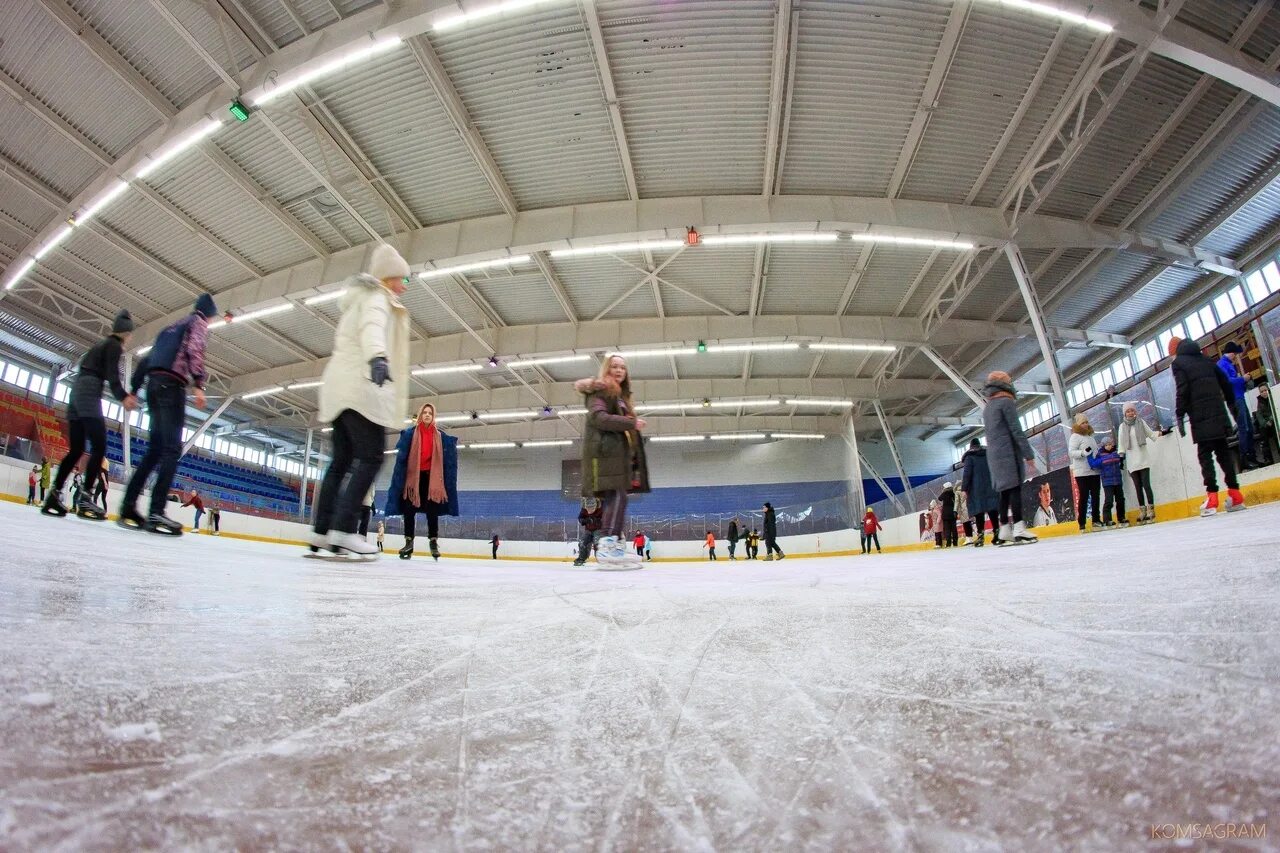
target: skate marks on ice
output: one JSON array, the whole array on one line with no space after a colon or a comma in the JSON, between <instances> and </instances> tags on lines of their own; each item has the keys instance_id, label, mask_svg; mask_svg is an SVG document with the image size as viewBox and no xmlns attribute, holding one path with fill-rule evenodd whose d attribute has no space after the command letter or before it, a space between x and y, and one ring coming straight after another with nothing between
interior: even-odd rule
<instances>
[{"instance_id":1,"label":"skate marks on ice","mask_svg":"<svg viewBox=\"0 0 1280 853\"><path fill-rule=\"evenodd\" d=\"M0 736L11 746L0 760L0 847L312 847L316 846L531 849L1112 849L1142 845L1151 822L1250 818L1278 796L1276 588L1273 560L1280 517L1211 520L1225 538L1206 542L1204 529L1164 525L1096 540L1046 540L1038 549L735 566L709 574L701 566L649 565L644 573L613 577L542 564L442 566L428 576L384 561L357 570L299 560L292 550L227 540L158 542L111 531L67 533L68 555L47 557L0 507L0 546L30 561L31 571L0 574Z\"/></svg>"}]
</instances>

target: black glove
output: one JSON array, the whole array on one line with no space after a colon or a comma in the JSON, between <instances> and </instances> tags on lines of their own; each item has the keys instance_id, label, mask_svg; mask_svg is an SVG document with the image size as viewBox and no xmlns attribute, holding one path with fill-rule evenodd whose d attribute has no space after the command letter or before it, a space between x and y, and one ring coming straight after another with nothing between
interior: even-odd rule
<instances>
[{"instance_id":1,"label":"black glove","mask_svg":"<svg viewBox=\"0 0 1280 853\"><path fill-rule=\"evenodd\" d=\"M388 361L386 357L375 357L369 361L370 369L370 378L373 383L379 387L383 386L385 382L392 381L389 372Z\"/></svg>"}]
</instances>

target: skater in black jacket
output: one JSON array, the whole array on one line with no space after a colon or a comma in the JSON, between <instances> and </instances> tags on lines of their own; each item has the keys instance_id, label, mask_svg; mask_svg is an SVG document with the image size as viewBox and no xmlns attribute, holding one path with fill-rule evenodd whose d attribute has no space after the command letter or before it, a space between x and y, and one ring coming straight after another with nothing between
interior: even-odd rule
<instances>
[{"instance_id":1,"label":"skater in black jacket","mask_svg":"<svg viewBox=\"0 0 1280 853\"><path fill-rule=\"evenodd\" d=\"M1176 354L1171 368L1176 388L1176 413L1178 434L1185 436L1184 420L1190 418L1192 439L1196 446L1207 496L1201 508L1201 516L1215 515L1219 506L1218 484L1213 462L1215 455L1222 470L1228 493L1226 508L1228 512L1245 509L1245 501L1238 484L1235 467L1227 441L1233 427L1230 421L1235 415L1235 392L1222 369L1202 353L1193 340L1173 340L1170 347Z\"/></svg>"},{"instance_id":2,"label":"skater in black jacket","mask_svg":"<svg viewBox=\"0 0 1280 853\"><path fill-rule=\"evenodd\" d=\"M41 511L48 515L65 516L68 510L61 497L62 489L74 471L84 452L86 440L90 447L89 459L85 467L87 488L82 489L75 503L75 511L82 516L98 520L106 518L106 511L93 502L93 488L102 469L106 450L106 429L102 409L104 382L124 408L131 412L138 407L138 398L127 391L122 380L121 357L134 329L134 324L128 310L121 310L114 319L111 334L101 340L85 354L79 362L66 412L69 436L69 449L59 465L52 487L45 497Z\"/></svg>"}]
</instances>

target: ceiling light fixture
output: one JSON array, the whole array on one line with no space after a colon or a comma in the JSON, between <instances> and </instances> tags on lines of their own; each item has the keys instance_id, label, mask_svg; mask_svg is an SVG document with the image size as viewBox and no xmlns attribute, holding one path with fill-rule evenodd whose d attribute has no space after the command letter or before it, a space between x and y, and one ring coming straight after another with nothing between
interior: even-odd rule
<instances>
[{"instance_id":1,"label":"ceiling light fixture","mask_svg":"<svg viewBox=\"0 0 1280 853\"><path fill-rule=\"evenodd\" d=\"M303 300L306 305L311 306L335 301L343 297L347 292L346 287L336 290L308 297Z\"/></svg>"},{"instance_id":2,"label":"ceiling light fixture","mask_svg":"<svg viewBox=\"0 0 1280 853\"><path fill-rule=\"evenodd\" d=\"M473 419L470 414L457 414L455 415L440 415L435 418L435 423L462 423ZM414 423L416 419L406 419L406 423Z\"/></svg>"},{"instance_id":3,"label":"ceiling light fixture","mask_svg":"<svg viewBox=\"0 0 1280 853\"><path fill-rule=\"evenodd\" d=\"M237 324L260 319L292 310L294 306L290 303L282 303L277 305L248 312L233 316L232 321ZM228 322L224 319L208 323L208 330L214 330L227 326Z\"/></svg>"},{"instance_id":4,"label":"ceiling light fixture","mask_svg":"<svg viewBox=\"0 0 1280 853\"><path fill-rule=\"evenodd\" d=\"M138 348L135 352L136 355L140 357L144 356L152 349L152 345L150 345Z\"/></svg>"},{"instance_id":5,"label":"ceiling light fixture","mask_svg":"<svg viewBox=\"0 0 1280 853\"><path fill-rule=\"evenodd\" d=\"M241 396L241 400L249 400L275 394L279 393L284 390L281 386L274 386L272 387L245 394Z\"/></svg>"},{"instance_id":6,"label":"ceiling light fixture","mask_svg":"<svg viewBox=\"0 0 1280 853\"><path fill-rule=\"evenodd\" d=\"M867 344L832 342L821 341L823 342L810 342L806 347L811 350L828 351L887 352L896 351L897 347L893 345L881 344Z\"/></svg>"},{"instance_id":7,"label":"ceiling light fixture","mask_svg":"<svg viewBox=\"0 0 1280 853\"><path fill-rule=\"evenodd\" d=\"M250 98L254 106L260 106L342 68L352 65L369 58L389 51L400 45L402 40L397 36L389 36L343 54L311 70L304 72L293 78L276 84L273 88L264 91Z\"/></svg>"},{"instance_id":8,"label":"ceiling light fixture","mask_svg":"<svg viewBox=\"0 0 1280 853\"><path fill-rule=\"evenodd\" d=\"M710 439L714 441L754 440L766 439L766 435L762 433L745 433L743 434L719 434L711 435Z\"/></svg>"},{"instance_id":9,"label":"ceiling light fixture","mask_svg":"<svg viewBox=\"0 0 1280 853\"><path fill-rule=\"evenodd\" d=\"M915 246L950 249L965 251L973 250L975 246L972 242L926 238L922 238L862 233L850 234L850 239L855 242L866 243L878 243L909 246Z\"/></svg>"},{"instance_id":10,"label":"ceiling light fixture","mask_svg":"<svg viewBox=\"0 0 1280 853\"><path fill-rule=\"evenodd\" d=\"M505 0L505 2L499 2L468 12L442 18L432 26L435 31L440 32L458 28L485 19L525 9L549 0Z\"/></svg>"},{"instance_id":11,"label":"ceiling light fixture","mask_svg":"<svg viewBox=\"0 0 1280 853\"><path fill-rule=\"evenodd\" d=\"M40 260L56 247L67 239L71 234L73 230L71 226L67 225L54 234L34 255L35 260Z\"/></svg>"},{"instance_id":12,"label":"ceiling light fixture","mask_svg":"<svg viewBox=\"0 0 1280 853\"><path fill-rule=\"evenodd\" d=\"M441 367L423 368L412 371L412 375L417 376L442 375L447 374L476 372L482 370L485 365L479 364L465 364L459 365Z\"/></svg>"},{"instance_id":13,"label":"ceiling light fixture","mask_svg":"<svg viewBox=\"0 0 1280 853\"><path fill-rule=\"evenodd\" d=\"M687 347L685 348L659 349L649 349L626 351L622 351L615 353L625 358L670 357L696 355L699 351L693 347Z\"/></svg>"},{"instance_id":14,"label":"ceiling light fixture","mask_svg":"<svg viewBox=\"0 0 1280 853\"><path fill-rule=\"evenodd\" d=\"M3 288L7 291L12 289L22 277L34 267L35 263L35 259L28 259L19 266L13 273Z\"/></svg>"},{"instance_id":15,"label":"ceiling light fixture","mask_svg":"<svg viewBox=\"0 0 1280 853\"><path fill-rule=\"evenodd\" d=\"M485 261L426 270L418 274L419 279L425 280L476 271L529 263L531 259L531 255L518 255Z\"/></svg>"},{"instance_id":16,"label":"ceiling light fixture","mask_svg":"<svg viewBox=\"0 0 1280 853\"><path fill-rule=\"evenodd\" d=\"M652 241L638 241L552 250L549 255L555 259L608 254L613 254L644 251L662 251L682 248L686 245L684 240L656 240Z\"/></svg>"},{"instance_id":17,"label":"ceiling light fixture","mask_svg":"<svg viewBox=\"0 0 1280 853\"><path fill-rule=\"evenodd\" d=\"M470 449L494 449L513 448L517 446L514 442L483 442L479 443L471 443L464 446Z\"/></svg>"},{"instance_id":18,"label":"ceiling light fixture","mask_svg":"<svg viewBox=\"0 0 1280 853\"><path fill-rule=\"evenodd\" d=\"M320 380L291 384L287 386L286 390L290 391L294 391L315 388L320 386L324 383Z\"/></svg>"},{"instance_id":19,"label":"ceiling light fixture","mask_svg":"<svg viewBox=\"0 0 1280 853\"><path fill-rule=\"evenodd\" d=\"M703 435L668 435L664 436L655 436L649 439L650 442L659 443L694 442L698 442L707 440L707 436Z\"/></svg>"},{"instance_id":20,"label":"ceiling light fixture","mask_svg":"<svg viewBox=\"0 0 1280 853\"><path fill-rule=\"evenodd\" d=\"M527 359L508 362L506 366L513 369L556 364L578 362L590 360L592 356L585 354L576 354L574 355Z\"/></svg>"},{"instance_id":21,"label":"ceiling light fixture","mask_svg":"<svg viewBox=\"0 0 1280 853\"><path fill-rule=\"evenodd\" d=\"M1091 19L1073 12L1044 3L1027 0L994 0L1000 5L1053 17L1101 32L1108 33L1112 32L1114 26L1103 21Z\"/></svg>"},{"instance_id":22,"label":"ceiling light fixture","mask_svg":"<svg viewBox=\"0 0 1280 853\"><path fill-rule=\"evenodd\" d=\"M556 440L532 441L524 442L522 446L528 448L550 447L569 446L575 442L567 440Z\"/></svg>"},{"instance_id":23,"label":"ceiling light fixture","mask_svg":"<svg viewBox=\"0 0 1280 853\"><path fill-rule=\"evenodd\" d=\"M142 164L134 172L135 178L144 178L217 131L222 125L222 121L218 119L208 118L166 146L148 155Z\"/></svg>"},{"instance_id":24,"label":"ceiling light fixture","mask_svg":"<svg viewBox=\"0 0 1280 853\"><path fill-rule=\"evenodd\" d=\"M828 437L822 434L810 433L771 433L770 437L776 439L824 439Z\"/></svg>"},{"instance_id":25,"label":"ceiling light fixture","mask_svg":"<svg viewBox=\"0 0 1280 853\"><path fill-rule=\"evenodd\" d=\"M95 200L80 214L76 218L77 225L81 225L88 221L127 190L130 186L127 182L117 179L109 189Z\"/></svg>"},{"instance_id":26,"label":"ceiling light fixture","mask_svg":"<svg viewBox=\"0 0 1280 853\"><path fill-rule=\"evenodd\" d=\"M772 399L765 399L763 400L730 400L714 401L707 404L710 408L719 409L742 408L753 408L780 405L780 401Z\"/></svg>"},{"instance_id":27,"label":"ceiling light fixture","mask_svg":"<svg viewBox=\"0 0 1280 853\"><path fill-rule=\"evenodd\" d=\"M757 351L784 351L800 349L800 344L796 342L781 342L779 343L753 343L718 345L709 345L706 351L713 354L718 353L733 353Z\"/></svg>"},{"instance_id":28,"label":"ceiling light fixture","mask_svg":"<svg viewBox=\"0 0 1280 853\"><path fill-rule=\"evenodd\" d=\"M834 407L851 408L854 402L850 400L830 399L786 399L784 404L792 406L804 406L823 407L830 408Z\"/></svg>"},{"instance_id":29,"label":"ceiling light fixture","mask_svg":"<svg viewBox=\"0 0 1280 853\"><path fill-rule=\"evenodd\" d=\"M755 245L773 243L825 243L834 242L839 239L839 234L832 232L801 232L797 233L751 234L742 234L707 236L702 237L701 242L707 246Z\"/></svg>"}]
</instances>

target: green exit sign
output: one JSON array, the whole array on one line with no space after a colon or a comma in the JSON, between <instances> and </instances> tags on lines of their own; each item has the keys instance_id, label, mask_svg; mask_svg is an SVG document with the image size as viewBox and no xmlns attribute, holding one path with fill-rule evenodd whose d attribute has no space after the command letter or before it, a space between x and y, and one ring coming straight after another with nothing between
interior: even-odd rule
<instances>
[{"instance_id":1,"label":"green exit sign","mask_svg":"<svg viewBox=\"0 0 1280 853\"><path fill-rule=\"evenodd\" d=\"M249 115L249 111L238 99L232 101L229 107L231 114L240 122L248 121Z\"/></svg>"}]
</instances>

